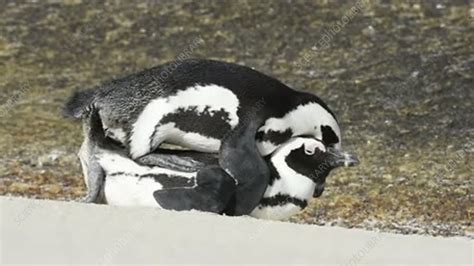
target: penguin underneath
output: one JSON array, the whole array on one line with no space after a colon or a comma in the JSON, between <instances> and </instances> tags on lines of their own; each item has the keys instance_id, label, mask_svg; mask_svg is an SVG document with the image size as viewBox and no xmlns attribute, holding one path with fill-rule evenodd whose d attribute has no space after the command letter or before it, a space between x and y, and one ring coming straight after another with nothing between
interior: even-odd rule
<instances>
[{"instance_id":1,"label":"penguin underneath","mask_svg":"<svg viewBox=\"0 0 474 266\"><path fill-rule=\"evenodd\" d=\"M163 143L175 144L197 151L219 154L218 164L236 182L235 203L235 214L248 214L257 206L270 180L271 172L264 158L292 137L305 135L321 140L325 147L332 148L342 154L340 128L333 113L324 102L315 95L293 90L279 81L247 67L213 60L197 60L189 59L176 64L166 64L108 82L93 89L74 94L66 105L64 111L66 115L76 118L84 118L91 108L96 108L99 112L107 136L124 146L131 158L139 162L140 158L154 152ZM86 137L79 154L85 177L90 184L86 201L93 202L97 201L100 185L100 171L96 169L97 164L89 152L94 149ZM219 174L208 176L215 183L228 181Z\"/></svg>"},{"instance_id":2,"label":"penguin underneath","mask_svg":"<svg viewBox=\"0 0 474 266\"><path fill-rule=\"evenodd\" d=\"M126 156L125 151L111 142L104 146L103 132L97 113L90 115L91 122L90 141L99 141L96 147L102 146L92 155L97 158L98 166L103 170L102 200L109 205L126 206L144 206L178 210L199 210L234 215L233 194L235 190L235 184L230 176L218 166L218 157L214 154L192 151L162 150L158 153L147 155L142 160L147 165L141 165ZM353 165L357 164L357 160L353 158L348 158L333 148L327 148L322 142L311 137L295 137L287 141L265 158L267 164L271 172L270 178L263 196L256 207L250 212L250 216L266 219L278 220L285 219L303 210L313 196L319 197L324 189L326 177L332 169L343 165L350 159ZM226 182L213 183L206 175L210 169L214 170L211 175L219 173ZM193 194L197 192L198 196L193 195L194 200L189 201L185 194ZM169 191L176 191L179 195L170 196ZM216 208L207 208L210 200ZM214 191L219 191L219 195L215 195Z\"/></svg>"},{"instance_id":3,"label":"penguin underneath","mask_svg":"<svg viewBox=\"0 0 474 266\"><path fill-rule=\"evenodd\" d=\"M297 137L289 140L276 149L268 158L267 163L271 170L271 177L263 196L256 207L248 215L259 218L277 220L286 219L304 209L310 199L321 194L324 188L325 175L315 176L316 167L332 156L321 142L313 138ZM105 172L105 178L103 192L105 202L110 205L125 206L144 206L178 210L189 210L193 209L200 210L205 198L200 201L194 201L182 203L180 197L168 198L160 198L160 192L176 189L183 191L192 191L199 187L196 178L198 168L190 172L186 165L183 170L177 170L181 167L178 163L173 169L160 166L148 166L140 165L129 158L114 152L105 152L98 155L99 164ZM203 155L196 152L189 152L185 154L168 156L177 156L186 161L200 165L200 159ZM213 163L218 164L217 159L211 154L204 154L207 159L216 159ZM215 209L210 211L219 213L226 212ZM312 166L307 168L306 164ZM314 153L308 156L307 153Z\"/></svg>"}]
</instances>

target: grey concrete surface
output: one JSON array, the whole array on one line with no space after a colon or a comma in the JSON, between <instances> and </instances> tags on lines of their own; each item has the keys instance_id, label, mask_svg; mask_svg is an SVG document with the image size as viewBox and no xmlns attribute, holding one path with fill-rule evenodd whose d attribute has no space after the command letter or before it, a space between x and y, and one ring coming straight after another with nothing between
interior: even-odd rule
<instances>
[{"instance_id":1,"label":"grey concrete surface","mask_svg":"<svg viewBox=\"0 0 474 266\"><path fill-rule=\"evenodd\" d=\"M415 235L399 235L333 227L325 227L259 220L245 217L226 217L210 214L194 212L177 212L140 208L123 208L66 202L0 197L1 231L0 265L17 263L54 264L94 264L99 265L125 263L135 264L140 263L242 264L247 263L257 264L266 263L297 264L295 263L354 265L361 264L420 264L473 265L473 241L467 238L446 238Z\"/></svg>"}]
</instances>

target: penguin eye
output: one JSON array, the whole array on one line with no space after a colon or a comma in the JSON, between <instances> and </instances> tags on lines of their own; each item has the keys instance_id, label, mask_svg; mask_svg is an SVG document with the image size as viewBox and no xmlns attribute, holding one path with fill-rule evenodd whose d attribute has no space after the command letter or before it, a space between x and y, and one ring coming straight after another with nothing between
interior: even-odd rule
<instances>
[{"instance_id":1,"label":"penguin eye","mask_svg":"<svg viewBox=\"0 0 474 266\"><path fill-rule=\"evenodd\" d=\"M308 155L314 155L315 151L314 147L310 147L309 149L307 148L305 148L305 154Z\"/></svg>"}]
</instances>

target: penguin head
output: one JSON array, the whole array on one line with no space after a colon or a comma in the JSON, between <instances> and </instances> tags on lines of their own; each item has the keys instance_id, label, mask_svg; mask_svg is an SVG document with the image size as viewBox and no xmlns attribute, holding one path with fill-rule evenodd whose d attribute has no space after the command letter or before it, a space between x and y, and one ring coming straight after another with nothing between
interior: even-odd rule
<instances>
[{"instance_id":1,"label":"penguin head","mask_svg":"<svg viewBox=\"0 0 474 266\"><path fill-rule=\"evenodd\" d=\"M347 167L358 165L359 161L356 156L333 147L326 146L323 141L312 137L295 137L288 141L275 151L273 158L282 158L279 163L284 165L298 174L312 180L315 184L315 190L313 194L314 197L319 197L323 193L326 179L332 169L344 166ZM278 168L277 162L273 162L276 168ZM284 173L279 173L280 175L284 174L288 175L288 172Z\"/></svg>"}]
</instances>

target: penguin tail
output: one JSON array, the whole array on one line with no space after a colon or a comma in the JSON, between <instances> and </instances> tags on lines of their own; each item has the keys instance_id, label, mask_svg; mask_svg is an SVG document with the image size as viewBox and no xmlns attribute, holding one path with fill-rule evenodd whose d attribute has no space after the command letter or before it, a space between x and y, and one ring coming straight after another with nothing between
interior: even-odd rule
<instances>
[{"instance_id":1,"label":"penguin tail","mask_svg":"<svg viewBox=\"0 0 474 266\"><path fill-rule=\"evenodd\" d=\"M87 132L89 139L92 143L98 144L106 142L106 138L105 133L102 122L99 112L97 108L92 107L87 110L87 113L84 114L84 118L86 119L86 123L88 124L88 132Z\"/></svg>"},{"instance_id":2,"label":"penguin tail","mask_svg":"<svg viewBox=\"0 0 474 266\"><path fill-rule=\"evenodd\" d=\"M75 91L69 98L66 103L62 108L61 113L64 117L69 118L78 119L82 118L85 113L86 113L88 108L92 103L94 99L95 93L95 89L90 89L83 91Z\"/></svg>"},{"instance_id":3,"label":"penguin tail","mask_svg":"<svg viewBox=\"0 0 474 266\"><path fill-rule=\"evenodd\" d=\"M105 132L101 116L100 117L99 109L92 105L89 105L83 112L82 118L86 129L85 133L88 137L88 138L92 145L109 151L116 151L120 152L124 150L123 144L116 141L106 136L106 132Z\"/></svg>"}]
</instances>

